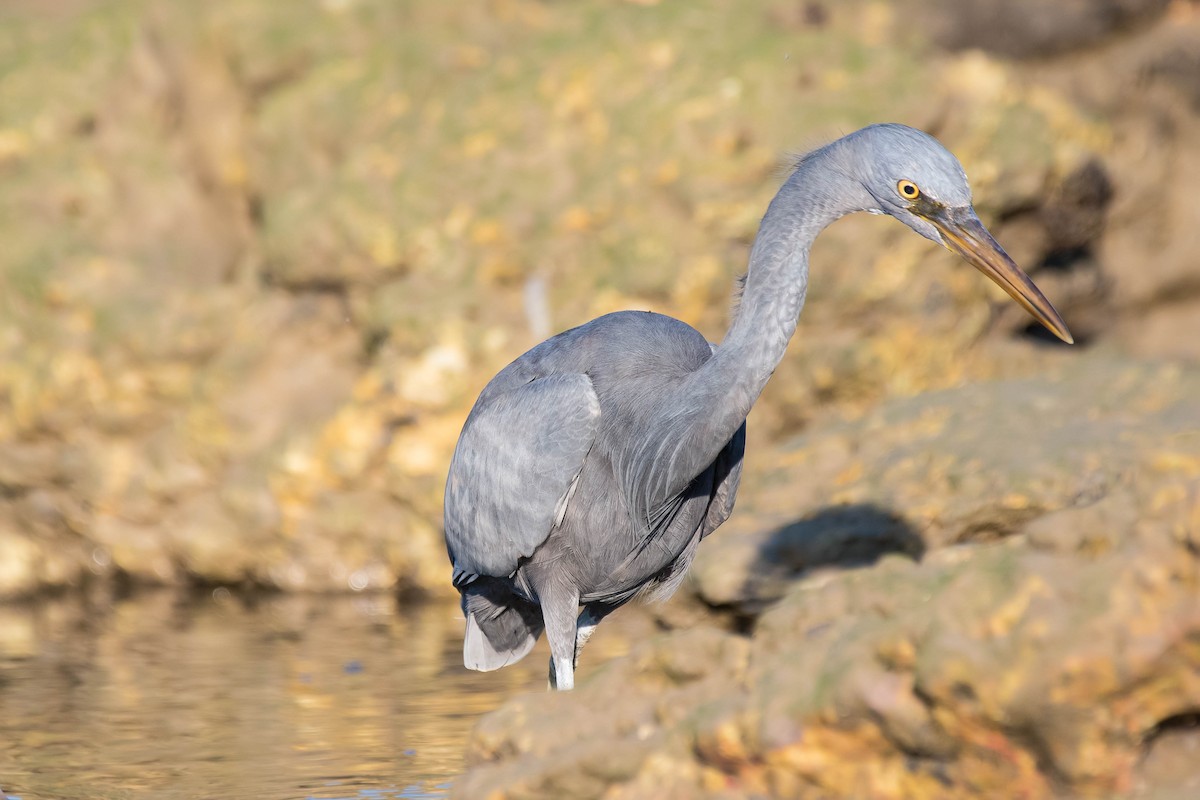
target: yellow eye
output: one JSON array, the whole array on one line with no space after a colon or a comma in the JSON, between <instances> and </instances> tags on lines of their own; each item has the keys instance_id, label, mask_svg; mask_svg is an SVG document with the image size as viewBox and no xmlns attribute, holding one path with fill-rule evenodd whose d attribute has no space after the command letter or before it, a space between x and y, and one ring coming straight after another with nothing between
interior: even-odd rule
<instances>
[{"instance_id":1,"label":"yellow eye","mask_svg":"<svg viewBox=\"0 0 1200 800\"><path fill-rule=\"evenodd\" d=\"M898 192L905 198L909 200L916 200L920 195L920 190L913 181L905 180L900 180L897 185Z\"/></svg>"}]
</instances>

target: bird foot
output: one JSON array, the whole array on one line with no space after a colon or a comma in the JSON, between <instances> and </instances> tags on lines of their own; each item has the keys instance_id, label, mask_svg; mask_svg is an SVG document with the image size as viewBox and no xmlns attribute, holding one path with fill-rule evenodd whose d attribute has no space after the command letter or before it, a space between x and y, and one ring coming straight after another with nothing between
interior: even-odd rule
<instances>
[{"instance_id":1,"label":"bird foot","mask_svg":"<svg viewBox=\"0 0 1200 800\"><path fill-rule=\"evenodd\" d=\"M550 690L565 691L573 689L574 683L574 667L572 658L557 658L552 656L550 660L549 677L548 687Z\"/></svg>"}]
</instances>

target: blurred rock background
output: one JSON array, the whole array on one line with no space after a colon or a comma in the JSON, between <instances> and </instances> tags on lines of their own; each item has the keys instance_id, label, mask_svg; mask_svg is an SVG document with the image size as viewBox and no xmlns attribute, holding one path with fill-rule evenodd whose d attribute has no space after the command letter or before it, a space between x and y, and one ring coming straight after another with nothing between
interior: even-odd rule
<instances>
[{"instance_id":1,"label":"blurred rock background","mask_svg":"<svg viewBox=\"0 0 1200 800\"><path fill-rule=\"evenodd\" d=\"M1195 535L1200 522L1200 211L1200 4L1194 0L662 1L489 0L475 3L357 0L154 2L150 0L7 0L0 12L0 599L56 590L106 594L143 586L227 586L451 597L440 527L440 484L461 423L478 390L497 369L544 336L613 309L648 308L684 319L719 341L757 223L794 154L873 121L900 121L934 132L964 161L985 222L1064 314L1080 344L1057 348L979 274L889 221L856 216L839 223L817 243L809 302L795 341L751 419L748 470L738 514L696 564L696 579L660 616L663 627L715 620L735 632L723 683L764 692L742 651L773 646L742 634L782 626L830 565L882 563L831 580L864 581L878 569L923 570L897 580L956 585L981 615L1016 608L1000 622L960 620L965 636L1021 636L1017 620L1036 602L1044 615L1075 613L1074 580L1119 586L1141 563L1160 594L1127 599L1167 627L1141 679L1171 684L1149 712L1136 702L1128 669L1079 701L1142 710L1059 725L1074 751L1029 742L1043 717L951 682L914 683L912 626L872 644L901 688L852 700L854 687L797 702L791 721L821 718L827 749L800 753L784 722L751 736L744 697L704 720L738 719L735 744L717 727L660 725L676 756L605 773L579 796L638 796L636 786L668 771L686 797L740 787L782 797L819 784L818 753L848 753L861 770L813 792L902 797L901 790L985 791L969 772L916 770L918 785L903 782L905 759L990 764L995 785L1022 779L1030 797L1055 791L1125 791L1147 740L1200 710L1200 636ZM563 787L535 781L537 738L479 744L473 785L553 798ZM991 590L954 570L990 570L1002 560L1013 579ZM1111 633L1129 622L1106 605L1077 612ZM870 598L829 605L857 615ZM1045 659L1087 659L1047 649Z\"/></svg>"}]
</instances>

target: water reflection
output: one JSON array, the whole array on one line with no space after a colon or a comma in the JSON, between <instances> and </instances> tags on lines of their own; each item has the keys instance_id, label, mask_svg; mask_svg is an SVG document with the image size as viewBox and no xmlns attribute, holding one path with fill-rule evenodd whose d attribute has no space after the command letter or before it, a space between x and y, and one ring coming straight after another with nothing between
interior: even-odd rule
<instances>
[{"instance_id":1,"label":"water reflection","mask_svg":"<svg viewBox=\"0 0 1200 800\"><path fill-rule=\"evenodd\" d=\"M184 601L167 593L143 596L95 610L76 600L57 600L26 607L0 607L0 789L23 800L150 797L173 798L428 798L445 796L450 779L461 770L463 742L476 719L515 693L545 690L546 644L519 665L491 674L470 673L461 667L462 619L455 604L437 604L401 609L388 597L240 598L219 590L214 596ZM593 641L583 671L627 650L634 636L644 635L650 623L633 610L616 616Z\"/></svg>"}]
</instances>

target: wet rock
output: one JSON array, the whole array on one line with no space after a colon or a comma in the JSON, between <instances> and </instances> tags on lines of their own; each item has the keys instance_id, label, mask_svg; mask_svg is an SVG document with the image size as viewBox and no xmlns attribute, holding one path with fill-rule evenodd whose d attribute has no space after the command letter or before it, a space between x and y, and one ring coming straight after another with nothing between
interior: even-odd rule
<instances>
[{"instance_id":1,"label":"wet rock","mask_svg":"<svg viewBox=\"0 0 1200 800\"><path fill-rule=\"evenodd\" d=\"M484 797L495 791L510 797L603 797L610 784L629 782L645 768L656 772L664 761L687 762L680 740L668 738L668 733L687 721L697 709L717 700L734 686L746 668L747 643L743 638L706 628L677 632L634 650L626 660L605 667L579 693L583 703L561 694L529 695L511 703L486 719L474 730L467 751L472 770L453 787L457 798ZM597 715L598 706L607 710Z\"/></svg>"},{"instance_id":2,"label":"wet rock","mask_svg":"<svg viewBox=\"0 0 1200 800\"><path fill-rule=\"evenodd\" d=\"M21 518L19 514L10 515L4 504L0 504L0 601L22 598L43 590L62 590L79 584L81 576L88 574L89 556L87 545L76 538L57 531L49 532L25 529L9 520Z\"/></svg>"}]
</instances>

